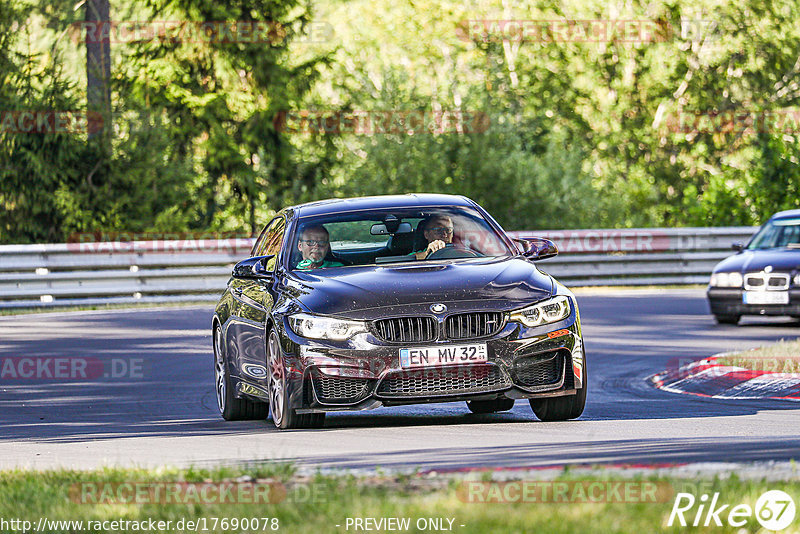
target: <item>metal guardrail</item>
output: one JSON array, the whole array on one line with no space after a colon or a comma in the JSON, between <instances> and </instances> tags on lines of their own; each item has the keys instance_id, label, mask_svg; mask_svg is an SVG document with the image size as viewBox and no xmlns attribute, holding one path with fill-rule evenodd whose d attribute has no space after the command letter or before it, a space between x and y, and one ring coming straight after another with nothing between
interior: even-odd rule
<instances>
[{"instance_id":1,"label":"metal guardrail","mask_svg":"<svg viewBox=\"0 0 800 534\"><path fill-rule=\"evenodd\" d=\"M735 242L746 243L759 227L711 227L713 228L568 230L532 232L522 231L508 233L514 237L531 236L543 237L554 240L559 248L559 256L542 262L539 267L570 286L701 284L707 283L714 266L721 260L732 254L731 245Z\"/></svg>"},{"instance_id":2,"label":"metal guardrail","mask_svg":"<svg viewBox=\"0 0 800 534\"><path fill-rule=\"evenodd\" d=\"M253 239L183 240L23 245L0 245L0 308L20 308L153 302L216 301L227 283L232 265L249 254ZM637 229L575 230L528 232L508 232L513 236L539 236L554 240L560 249L560 255L539 265L569 286L620 285L702 284L707 282L713 266L731 253L730 244L748 240L758 227L732 227L726 228Z\"/></svg>"},{"instance_id":3,"label":"metal guardrail","mask_svg":"<svg viewBox=\"0 0 800 534\"><path fill-rule=\"evenodd\" d=\"M213 301L218 299L230 276L232 265L248 255L254 239L198 239L149 241L18 245L0 245L0 308L19 308L88 305L198 301Z\"/></svg>"}]
</instances>

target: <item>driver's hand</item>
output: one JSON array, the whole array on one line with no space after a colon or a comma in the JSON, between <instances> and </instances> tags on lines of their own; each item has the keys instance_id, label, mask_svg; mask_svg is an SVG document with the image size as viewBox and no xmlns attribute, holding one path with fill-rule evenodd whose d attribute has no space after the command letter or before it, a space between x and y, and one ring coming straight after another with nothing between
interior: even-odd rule
<instances>
[{"instance_id":1,"label":"driver's hand","mask_svg":"<svg viewBox=\"0 0 800 534\"><path fill-rule=\"evenodd\" d=\"M430 242L427 249L424 253L423 259L428 257L431 254L445 247L446 245L444 241L440 240L435 240Z\"/></svg>"}]
</instances>

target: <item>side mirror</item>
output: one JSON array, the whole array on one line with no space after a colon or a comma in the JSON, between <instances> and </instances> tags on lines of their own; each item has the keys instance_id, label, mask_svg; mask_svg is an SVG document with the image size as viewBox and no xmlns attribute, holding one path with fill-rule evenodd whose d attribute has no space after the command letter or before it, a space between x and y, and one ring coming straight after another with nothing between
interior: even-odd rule
<instances>
[{"instance_id":1,"label":"side mirror","mask_svg":"<svg viewBox=\"0 0 800 534\"><path fill-rule=\"evenodd\" d=\"M267 262L272 259L275 255L268 255L249 258L238 262L234 267L232 273L232 277L239 279L270 279L273 275L267 268Z\"/></svg>"},{"instance_id":2,"label":"side mirror","mask_svg":"<svg viewBox=\"0 0 800 534\"><path fill-rule=\"evenodd\" d=\"M542 238L512 238L513 241L521 246L522 255L527 259L532 260L541 260L557 256L558 250L554 242L550 240Z\"/></svg>"},{"instance_id":3,"label":"side mirror","mask_svg":"<svg viewBox=\"0 0 800 534\"><path fill-rule=\"evenodd\" d=\"M740 252L744 250L744 244L740 242L734 242L731 247L733 251Z\"/></svg>"}]
</instances>

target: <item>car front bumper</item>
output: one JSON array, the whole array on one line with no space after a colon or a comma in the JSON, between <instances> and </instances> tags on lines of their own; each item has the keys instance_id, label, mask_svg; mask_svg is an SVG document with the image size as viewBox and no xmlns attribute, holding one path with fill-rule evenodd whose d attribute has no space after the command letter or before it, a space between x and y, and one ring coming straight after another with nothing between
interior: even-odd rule
<instances>
[{"instance_id":1,"label":"car front bumper","mask_svg":"<svg viewBox=\"0 0 800 534\"><path fill-rule=\"evenodd\" d=\"M789 290L789 304L744 304L744 290L739 288L731 288L709 287L707 293L709 304L712 314L720 316L764 315L773 316L800 316L800 288L791 288Z\"/></svg>"},{"instance_id":2,"label":"car front bumper","mask_svg":"<svg viewBox=\"0 0 800 534\"><path fill-rule=\"evenodd\" d=\"M287 391L291 406L301 413L368 409L386 406L471 400L542 398L575 394L584 384L584 352L578 315L574 305L570 316L563 321L528 329L517 323L507 321L497 334L487 338L451 341L445 340L422 343L389 343L372 334L360 334L349 340L340 342L312 340L299 337L284 323L283 347L288 369ZM488 362L469 365L447 365L404 370L400 364L400 349L418 347L444 347L486 343Z\"/></svg>"}]
</instances>

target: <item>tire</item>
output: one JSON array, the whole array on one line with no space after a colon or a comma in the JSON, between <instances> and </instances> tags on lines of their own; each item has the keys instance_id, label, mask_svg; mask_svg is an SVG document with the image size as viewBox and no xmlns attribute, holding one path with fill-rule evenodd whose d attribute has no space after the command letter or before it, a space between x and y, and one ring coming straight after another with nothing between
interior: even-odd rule
<instances>
[{"instance_id":1,"label":"tire","mask_svg":"<svg viewBox=\"0 0 800 534\"><path fill-rule=\"evenodd\" d=\"M226 421L243 420L261 420L266 419L268 412L268 404L248 399L236 398L230 378L229 365L224 353L224 345L222 341L221 327L216 324L213 334L214 367L215 377L215 389L218 407L221 415Z\"/></svg>"},{"instance_id":2,"label":"tire","mask_svg":"<svg viewBox=\"0 0 800 534\"><path fill-rule=\"evenodd\" d=\"M288 398L286 394L286 372L285 363L279 340L275 331L271 330L268 336L267 345L267 359L269 402L269 410L272 415L273 424L280 430L299 428L318 428L324 426L326 413L297 414L295 410L289 406Z\"/></svg>"},{"instance_id":3,"label":"tire","mask_svg":"<svg viewBox=\"0 0 800 534\"><path fill-rule=\"evenodd\" d=\"M588 384L588 377L586 360L584 357L583 382L583 387L579 389L575 395L556 397L541 399L528 399L534 414L542 421L563 421L577 418L583 413L585 406L587 396Z\"/></svg>"},{"instance_id":4,"label":"tire","mask_svg":"<svg viewBox=\"0 0 800 534\"><path fill-rule=\"evenodd\" d=\"M739 323L741 316L735 315L715 315L715 318L718 324L727 324L736 325Z\"/></svg>"},{"instance_id":5,"label":"tire","mask_svg":"<svg viewBox=\"0 0 800 534\"><path fill-rule=\"evenodd\" d=\"M515 401L514 399L500 398L499 399L487 400L476 400L466 401L466 405L471 412L477 414L484 414L493 413L511 410L513 408Z\"/></svg>"}]
</instances>

